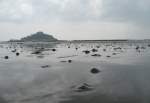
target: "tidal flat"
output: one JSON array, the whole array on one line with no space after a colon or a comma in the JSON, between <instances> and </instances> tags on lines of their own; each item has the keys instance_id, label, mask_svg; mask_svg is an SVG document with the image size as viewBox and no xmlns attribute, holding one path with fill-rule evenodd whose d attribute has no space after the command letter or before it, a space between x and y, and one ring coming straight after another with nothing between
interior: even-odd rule
<instances>
[{"instance_id":1,"label":"tidal flat","mask_svg":"<svg viewBox=\"0 0 150 103\"><path fill-rule=\"evenodd\" d=\"M104 42L100 41L85 42L79 41L81 42L73 42L45 43L39 42L31 43L1 43L0 46L0 103L150 103L150 42L141 41L133 42L122 41L118 42L114 41L108 41Z\"/></svg>"}]
</instances>

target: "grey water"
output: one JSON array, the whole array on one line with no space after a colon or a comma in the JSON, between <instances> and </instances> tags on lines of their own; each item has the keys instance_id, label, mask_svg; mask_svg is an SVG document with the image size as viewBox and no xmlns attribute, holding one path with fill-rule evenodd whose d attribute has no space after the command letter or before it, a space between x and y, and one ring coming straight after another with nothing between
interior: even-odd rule
<instances>
[{"instance_id":1,"label":"grey water","mask_svg":"<svg viewBox=\"0 0 150 103\"><path fill-rule=\"evenodd\" d=\"M148 42L116 42L118 43L110 42L96 42L72 42L50 43L1 43L0 46L0 103L150 103L150 47ZM96 68L101 71L96 74L91 73L91 68ZM85 84L89 85L92 89L84 88L80 88ZM91 52L89 54L85 54L83 50L88 50ZM93 48L97 49L97 52L92 52ZM91 56L94 54L99 54L102 56ZM17 51L21 55L15 56ZM39 51L40 49L40 53L35 53L35 51ZM5 55L9 57L8 59L5 59ZM51 50L56 48L56 51ZM68 60L73 61L69 63ZM113 49L118 48L120 49Z\"/></svg>"}]
</instances>

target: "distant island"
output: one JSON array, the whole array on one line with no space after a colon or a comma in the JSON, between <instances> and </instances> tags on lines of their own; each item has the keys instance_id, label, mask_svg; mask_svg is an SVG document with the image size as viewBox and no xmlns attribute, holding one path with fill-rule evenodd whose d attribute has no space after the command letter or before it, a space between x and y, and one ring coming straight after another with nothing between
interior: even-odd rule
<instances>
[{"instance_id":1,"label":"distant island","mask_svg":"<svg viewBox=\"0 0 150 103\"><path fill-rule=\"evenodd\" d=\"M40 31L41 32L37 32L26 37L24 37L19 40L11 40L8 42L52 42L59 41L51 35L47 34L44 33Z\"/></svg>"}]
</instances>

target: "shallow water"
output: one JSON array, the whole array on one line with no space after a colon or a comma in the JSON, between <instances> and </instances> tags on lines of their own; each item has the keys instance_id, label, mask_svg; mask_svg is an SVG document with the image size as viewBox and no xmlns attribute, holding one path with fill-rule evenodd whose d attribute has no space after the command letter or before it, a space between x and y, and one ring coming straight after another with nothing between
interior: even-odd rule
<instances>
[{"instance_id":1,"label":"shallow water","mask_svg":"<svg viewBox=\"0 0 150 103\"><path fill-rule=\"evenodd\" d=\"M84 43L80 42L81 43L38 43L30 44L32 43L22 44L0 44L0 103L149 103L150 101L150 74L150 47L148 47L148 43L125 43L127 42L115 43L110 42L108 43L95 42L87 43L89 42ZM86 83L93 89L77 90ZM93 74L89 71L93 68L97 68L102 72L95 74ZM11 51L15 49L21 54L17 57L14 52ZM41 53L37 54L33 54L33 52L41 49ZM82 50L90 50L89 54L85 54ZM93 54L100 54L100 57L96 57L90 56ZM92 52L91 50L94 48L98 49L98 52ZM145 47L144 49L141 48L137 50L134 48L138 47L136 46ZM113 49L121 46L121 50L115 50ZM4 59L5 55L9 56L9 59ZM54 47L57 51L51 51ZM72 60L72 62L68 64L68 60ZM106 49L106 51L103 50ZM112 54L115 53L115 55Z\"/></svg>"}]
</instances>

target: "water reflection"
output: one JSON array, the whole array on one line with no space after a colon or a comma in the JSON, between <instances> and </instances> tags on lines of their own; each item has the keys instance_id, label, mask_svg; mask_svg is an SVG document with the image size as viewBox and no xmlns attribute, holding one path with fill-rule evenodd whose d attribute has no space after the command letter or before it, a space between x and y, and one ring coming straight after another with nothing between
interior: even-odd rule
<instances>
[{"instance_id":1,"label":"water reflection","mask_svg":"<svg viewBox=\"0 0 150 103\"><path fill-rule=\"evenodd\" d=\"M1 44L0 47L0 97L0 103L79 103L77 102L84 103L144 103L149 103L150 90L149 75L150 71L149 69L150 65L149 62L150 58L149 54L150 49L147 43L128 43L124 42L120 43L110 43L92 42L88 43L82 42L76 43L68 42L63 43L37 43L5 44ZM91 68L97 68L100 72L95 73L91 73ZM9 56L9 59L5 60L3 56ZM85 49L90 52L88 54L84 53ZM20 55L16 56L16 52L20 52ZM136 50L138 45L138 51Z\"/></svg>"}]
</instances>

